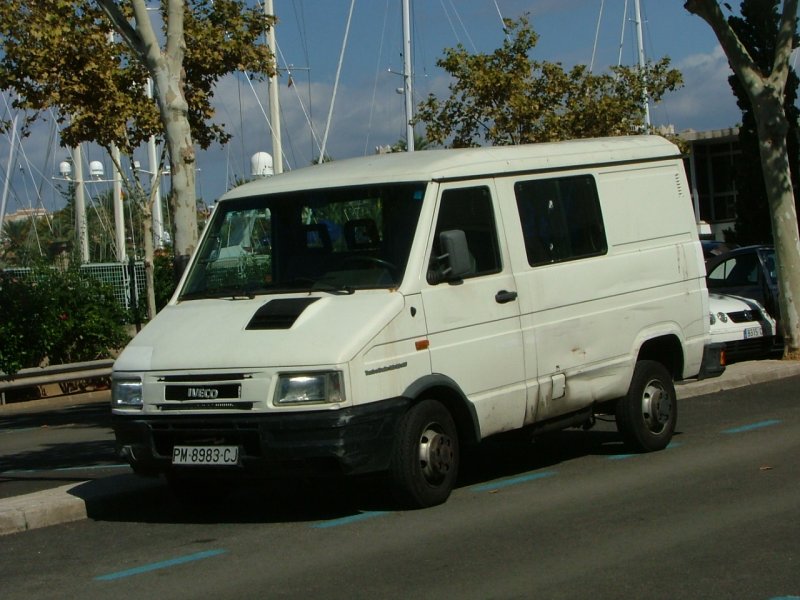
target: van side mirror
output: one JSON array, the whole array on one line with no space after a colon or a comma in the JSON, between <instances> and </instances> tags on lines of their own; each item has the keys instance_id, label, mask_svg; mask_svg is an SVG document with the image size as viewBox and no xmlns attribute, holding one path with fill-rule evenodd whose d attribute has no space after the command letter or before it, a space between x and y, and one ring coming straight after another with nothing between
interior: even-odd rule
<instances>
[{"instance_id":1,"label":"van side mirror","mask_svg":"<svg viewBox=\"0 0 800 600\"><path fill-rule=\"evenodd\" d=\"M446 281L457 281L474 272L474 260L469 251L464 230L449 230L440 232L439 238L442 254L433 258L431 268L428 275L429 283L436 284Z\"/></svg>"}]
</instances>

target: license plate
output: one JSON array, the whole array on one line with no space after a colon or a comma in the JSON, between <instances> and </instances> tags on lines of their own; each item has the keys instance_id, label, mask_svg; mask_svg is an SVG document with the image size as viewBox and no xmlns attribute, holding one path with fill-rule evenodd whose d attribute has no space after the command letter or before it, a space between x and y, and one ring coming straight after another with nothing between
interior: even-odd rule
<instances>
[{"instance_id":1,"label":"license plate","mask_svg":"<svg viewBox=\"0 0 800 600\"><path fill-rule=\"evenodd\" d=\"M752 327L744 330L744 339L748 339L762 336L762 331L761 327Z\"/></svg>"},{"instance_id":2,"label":"license plate","mask_svg":"<svg viewBox=\"0 0 800 600\"><path fill-rule=\"evenodd\" d=\"M238 446L175 446L173 451L172 464L177 465L238 465L239 450Z\"/></svg>"}]
</instances>

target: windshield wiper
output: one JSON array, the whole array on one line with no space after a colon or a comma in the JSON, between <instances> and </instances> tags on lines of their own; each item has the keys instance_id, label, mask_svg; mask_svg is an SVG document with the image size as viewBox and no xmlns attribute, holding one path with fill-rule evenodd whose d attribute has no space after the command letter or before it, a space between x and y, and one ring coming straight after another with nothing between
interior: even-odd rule
<instances>
[{"instance_id":1,"label":"windshield wiper","mask_svg":"<svg viewBox=\"0 0 800 600\"><path fill-rule=\"evenodd\" d=\"M337 285L320 280L309 278L298 278L291 281L288 285L292 286L299 285L303 289L298 289L293 291L304 291L313 292L318 291L336 295L341 294L350 295L356 292L353 286L343 284Z\"/></svg>"}]
</instances>

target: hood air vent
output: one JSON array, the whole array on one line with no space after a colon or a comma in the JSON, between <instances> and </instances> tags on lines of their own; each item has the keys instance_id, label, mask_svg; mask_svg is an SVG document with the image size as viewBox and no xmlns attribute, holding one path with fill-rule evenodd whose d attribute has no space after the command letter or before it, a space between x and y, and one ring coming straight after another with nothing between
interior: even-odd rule
<instances>
[{"instance_id":1,"label":"hood air vent","mask_svg":"<svg viewBox=\"0 0 800 600\"><path fill-rule=\"evenodd\" d=\"M289 299L278 299L272 300L261 306L256 312L245 329L249 330L288 329L292 327L294 323L301 313L311 304L320 298L291 298Z\"/></svg>"}]
</instances>

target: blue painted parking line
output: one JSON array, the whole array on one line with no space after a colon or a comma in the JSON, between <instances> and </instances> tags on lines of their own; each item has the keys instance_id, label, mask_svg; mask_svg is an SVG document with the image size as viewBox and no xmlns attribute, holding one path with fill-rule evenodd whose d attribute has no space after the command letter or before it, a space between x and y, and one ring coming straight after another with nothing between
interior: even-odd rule
<instances>
[{"instance_id":1,"label":"blue painted parking line","mask_svg":"<svg viewBox=\"0 0 800 600\"><path fill-rule=\"evenodd\" d=\"M223 554L228 550L220 549L215 549L196 553L159 562L149 564L117 572L95 577L95 581L110 581L150 572L209 558Z\"/></svg>"},{"instance_id":2,"label":"blue painted parking line","mask_svg":"<svg viewBox=\"0 0 800 600\"><path fill-rule=\"evenodd\" d=\"M750 424L734 428L729 429L722 431L722 433L729 434L733 434L747 432L754 430L772 426L779 424L782 420L773 419Z\"/></svg>"},{"instance_id":3,"label":"blue painted parking line","mask_svg":"<svg viewBox=\"0 0 800 600\"><path fill-rule=\"evenodd\" d=\"M538 472L501 480L491 482L472 487L471 490L474 492L478 492L493 491L504 488L529 482L550 477L556 475L556 471L546 471L542 472Z\"/></svg>"},{"instance_id":4,"label":"blue painted parking line","mask_svg":"<svg viewBox=\"0 0 800 600\"><path fill-rule=\"evenodd\" d=\"M626 454L617 454L608 456L608 460L622 460L638 456L641 456L641 454L633 453L628 453ZM680 442L672 442L664 449L672 449L680 447L683 444Z\"/></svg>"},{"instance_id":5,"label":"blue painted parking line","mask_svg":"<svg viewBox=\"0 0 800 600\"><path fill-rule=\"evenodd\" d=\"M350 524L362 521L389 514L389 511L369 511L346 517L335 519L314 524L310 527L320 529L336 527Z\"/></svg>"},{"instance_id":6,"label":"blue painted parking line","mask_svg":"<svg viewBox=\"0 0 800 600\"><path fill-rule=\"evenodd\" d=\"M639 455L637 454L630 453L628 454L617 454L608 456L608 460L612 460L616 461L619 460L623 460L637 456Z\"/></svg>"}]
</instances>

